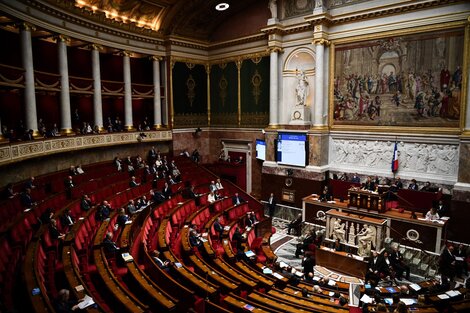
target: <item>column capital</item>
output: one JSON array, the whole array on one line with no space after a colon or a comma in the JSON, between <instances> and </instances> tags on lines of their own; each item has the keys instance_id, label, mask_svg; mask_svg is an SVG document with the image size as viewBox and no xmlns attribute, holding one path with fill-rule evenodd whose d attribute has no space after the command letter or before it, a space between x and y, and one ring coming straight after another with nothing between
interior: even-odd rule
<instances>
[{"instance_id":1,"label":"column capital","mask_svg":"<svg viewBox=\"0 0 470 313\"><path fill-rule=\"evenodd\" d=\"M241 69L241 68L243 61L242 59L238 59L235 64L236 64L237 70L240 71Z\"/></svg>"},{"instance_id":2,"label":"column capital","mask_svg":"<svg viewBox=\"0 0 470 313\"><path fill-rule=\"evenodd\" d=\"M314 39L312 42L313 45L322 45L329 46L331 43L332 42L328 40L323 38L316 38L318 39Z\"/></svg>"},{"instance_id":3,"label":"column capital","mask_svg":"<svg viewBox=\"0 0 470 313\"><path fill-rule=\"evenodd\" d=\"M282 53L284 50L280 47L268 47L266 50L267 52L271 54L271 53L275 52L276 53Z\"/></svg>"},{"instance_id":4,"label":"column capital","mask_svg":"<svg viewBox=\"0 0 470 313\"><path fill-rule=\"evenodd\" d=\"M66 44L70 42L71 41L70 37L66 36L61 34L62 35L58 35L53 38L55 39L57 43L61 42L65 42Z\"/></svg>"},{"instance_id":5,"label":"column capital","mask_svg":"<svg viewBox=\"0 0 470 313\"><path fill-rule=\"evenodd\" d=\"M36 29L37 28L33 25L27 22L23 22L19 24L19 28L22 30L29 31L35 31Z\"/></svg>"},{"instance_id":6,"label":"column capital","mask_svg":"<svg viewBox=\"0 0 470 313\"><path fill-rule=\"evenodd\" d=\"M121 51L117 54L124 57L130 57L134 54L132 52L125 50Z\"/></svg>"},{"instance_id":7,"label":"column capital","mask_svg":"<svg viewBox=\"0 0 470 313\"><path fill-rule=\"evenodd\" d=\"M154 56L150 56L149 59L151 59L153 61L162 61L163 59L163 57L162 56L152 55Z\"/></svg>"},{"instance_id":8,"label":"column capital","mask_svg":"<svg viewBox=\"0 0 470 313\"><path fill-rule=\"evenodd\" d=\"M92 43L94 44L90 44L89 47L93 50L99 50L97 51L103 50L103 46L98 44Z\"/></svg>"},{"instance_id":9,"label":"column capital","mask_svg":"<svg viewBox=\"0 0 470 313\"><path fill-rule=\"evenodd\" d=\"M208 63L204 64L204 65L206 72L207 75L210 75L211 69L211 65Z\"/></svg>"}]
</instances>

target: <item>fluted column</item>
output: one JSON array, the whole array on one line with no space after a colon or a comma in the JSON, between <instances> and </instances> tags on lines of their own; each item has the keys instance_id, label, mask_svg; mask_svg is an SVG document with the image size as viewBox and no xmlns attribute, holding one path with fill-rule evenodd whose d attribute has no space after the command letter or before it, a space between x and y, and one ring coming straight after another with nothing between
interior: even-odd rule
<instances>
[{"instance_id":1,"label":"fluted column","mask_svg":"<svg viewBox=\"0 0 470 313\"><path fill-rule=\"evenodd\" d=\"M57 37L58 51L59 71L61 78L61 90L60 95L61 103L60 101L61 111L61 132L64 134L72 134L71 112L70 103L70 97L69 78L68 69L67 46L68 38L62 35Z\"/></svg>"},{"instance_id":2,"label":"fluted column","mask_svg":"<svg viewBox=\"0 0 470 313\"><path fill-rule=\"evenodd\" d=\"M154 99L153 103L154 105L154 129L158 129L162 128L162 121L161 98L161 94L160 90L161 86L160 79L160 61L162 58L158 56L152 56L153 64L153 77Z\"/></svg>"},{"instance_id":3,"label":"fluted column","mask_svg":"<svg viewBox=\"0 0 470 313\"><path fill-rule=\"evenodd\" d=\"M324 67L324 44L327 42L324 39L314 40L315 50L315 84L314 105L311 107L313 111L311 113L313 117L313 126L316 127L323 126L323 114L324 84Z\"/></svg>"},{"instance_id":4,"label":"fluted column","mask_svg":"<svg viewBox=\"0 0 470 313\"><path fill-rule=\"evenodd\" d=\"M269 117L269 126L274 127L279 124L278 115L278 101L279 97L278 88L278 62L280 49L275 47L270 49L270 95L269 108L270 112Z\"/></svg>"},{"instance_id":5,"label":"fluted column","mask_svg":"<svg viewBox=\"0 0 470 313\"><path fill-rule=\"evenodd\" d=\"M28 25L30 24L23 23L20 33L21 37L21 47L22 61L23 67L25 71L24 75L25 79L25 88L24 92L25 98L25 128L34 130L34 134L38 134L38 128L35 91L34 75L33 56L31 36L31 31L34 30L34 26Z\"/></svg>"},{"instance_id":6,"label":"fluted column","mask_svg":"<svg viewBox=\"0 0 470 313\"><path fill-rule=\"evenodd\" d=\"M132 97L131 76L130 57L131 53L127 51L123 51L123 65L124 87L124 104L125 122L124 126L126 130L133 130L133 125L132 102Z\"/></svg>"},{"instance_id":7,"label":"fluted column","mask_svg":"<svg viewBox=\"0 0 470 313\"><path fill-rule=\"evenodd\" d=\"M95 44L91 46L92 60L93 89L94 90L93 97L94 124L98 126L101 132L103 129L103 124L102 101L101 85L100 62L100 58L99 51L102 47Z\"/></svg>"}]
</instances>

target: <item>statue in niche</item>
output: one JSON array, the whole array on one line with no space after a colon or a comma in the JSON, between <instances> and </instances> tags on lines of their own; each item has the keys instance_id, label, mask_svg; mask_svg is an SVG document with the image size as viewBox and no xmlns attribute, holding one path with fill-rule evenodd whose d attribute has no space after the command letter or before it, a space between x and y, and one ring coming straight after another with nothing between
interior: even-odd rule
<instances>
[{"instance_id":1,"label":"statue in niche","mask_svg":"<svg viewBox=\"0 0 470 313\"><path fill-rule=\"evenodd\" d=\"M340 219L336 219L333 226L333 239L339 239L340 242L344 242L345 240L345 224L340 222L342 221Z\"/></svg>"},{"instance_id":2,"label":"statue in niche","mask_svg":"<svg viewBox=\"0 0 470 313\"><path fill-rule=\"evenodd\" d=\"M296 70L296 75L298 82L297 81L296 92L296 105L301 106L306 106L306 100L308 93L308 86L309 84L306 76L304 71L300 69L300 72Z\"/></svg>"},{"instance_id":3,"label":"statue in niche","mask_svg":"<svg viewBox=\"0 0 470 313\"><path fill-rule=\"evenodd\" d=\"M348 244L354 245L355 244L355 240L356 238L354 226L355 226L354 223L351 223L349 230L348 239Z\"/></svg>"},{"instance_id":4,"label":"statue in niche","mask_svg":"<svg viewBox=\"0 0 470 313\"><path fill-rule=\"evenodd\" d=\"M271 13L271 18L276 19L277 19L277 5L276 0L270 0L268 4L268 8L270 9Z\"/></svg>"},{"instance_id":5,"label":"statue in niche","mask_svg":"<svg viewBox=\"0 0 470 313\"><path fill-rule=\"evenodd\" d=\"M376 232L374 227L369 225L364 224L363 229L357 234L358 242L358 255L361 256L365 257L369 255L371 250L372 246L376 247L375 242Z\"/></svg>"}]
</instances>

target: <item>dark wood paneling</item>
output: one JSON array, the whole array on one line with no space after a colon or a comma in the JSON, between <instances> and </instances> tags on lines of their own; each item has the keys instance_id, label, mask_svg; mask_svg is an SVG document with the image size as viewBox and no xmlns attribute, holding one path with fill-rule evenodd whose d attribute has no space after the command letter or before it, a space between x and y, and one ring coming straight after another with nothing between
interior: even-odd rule
<instances>
[{"instance_id":1,"label":"dark wood paneling","mask_svg":"<svg viewBox=\"0 0 470 313\"><path fill-rule=\"evenodd\" d=\"M319 194L325 182L311 180L300 178L267 174L262 174L262 199L268 199L271 192L273 192L279 204L283 204L297 207L302 208L302 198L313 193ZM286 189L295 191L295 203L281 201L282 197L282 189ZM292 184L289 188L285 184L286 178L292 179Z\"/></svg>"}]
</instances>

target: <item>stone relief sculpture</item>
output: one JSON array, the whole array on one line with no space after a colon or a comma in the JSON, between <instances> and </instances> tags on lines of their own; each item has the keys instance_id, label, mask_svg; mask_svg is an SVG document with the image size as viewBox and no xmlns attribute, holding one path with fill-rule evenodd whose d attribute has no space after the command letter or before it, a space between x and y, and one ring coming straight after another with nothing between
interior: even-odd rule
<instances>
[{"instance_id":1,"label":"stone relief sculpture","mask_svg":"<svg viewBox=\"0 0 470 313\"><path fill-rule=\"evenodd\" d=\"M271 18L276 19L277 17L277 1L275 0L270 0L268 4L268 8L270 9L271 13Z\"/></svg>"},{"instance_id":2,"label":"stone relief sculpture","mask_svg":"<svg viewBox=\"0 0 470 313\"><path fill-rule=\"evenodd\" d=\"M333 238L334 240L339 239L340 242L344 242L345 240L345 225L343 222L342 224L340 219L336 219L333 225Z\"/></svg>"},{"instance_id":3,"label":"stone relief sculpture","mask_svg":"<svg viewBox=\"0 0 470 313\"><path fill-rule=\"evenodd\" d=\"M358 255L364 257L370 255L370 253L372 246L376 248L376 231L375 227L370 225L364 224L363 229L357 234L358 242Z\"/></svg>"},{"instance_id":4,"label":"stone relief sculpture","mask_svg":"<svg viewBox=\"0 0 470 313\"><path fill-rule=\"evenodd\" d=\"M400 142L398 148L399 156L400 172L420 173L457 176L457 169L458 147L455 145L431 144L423 143L410 143ZM389 170L392 157L394 144L390 141L347 140L345 139L332 139L332 160L336 166L352 167L356 168L360 167L379 170Z\"/></svg>"},{"instance_id":5,"label":"stone relief sculpture","mask_svg":"<svg viewBox=\"0 0 470 313\"><path fill-rule=\"evenodd\" d=\"M355 245L355 240L356 238L354 226L355 226L354 223L351 223L349 230L348 237L348 244Z\"/></svg>"}]
</instances>

